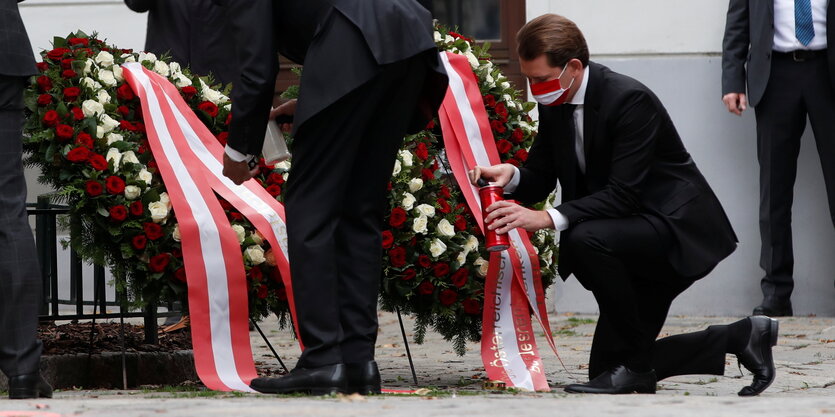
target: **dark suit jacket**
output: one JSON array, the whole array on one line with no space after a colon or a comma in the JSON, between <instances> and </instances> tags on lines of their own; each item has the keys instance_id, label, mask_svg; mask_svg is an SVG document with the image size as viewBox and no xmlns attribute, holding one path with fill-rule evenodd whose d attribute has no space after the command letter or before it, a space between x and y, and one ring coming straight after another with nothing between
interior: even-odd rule
<instances>
[{"instance_id":1,"label":"dark suit jacket","mask_svg":"<svg viewBox=\"0 0 835 417\"><path fill-rule=\"evenodd\" d=\"M18 9L17 0L0 0L0 58L0 75L13 76L29 76L37 73L33 51Z\"/></svg>"},{"instance_id":2,"label":"dark suit jacket","mask_svg":"<svg viewBox=\"0 0 835 417\"><path fill-rule=\"evenodd\" d=\"M748 101L752 106L756 106L764 94L770 75L774 33L774 4L772 0L730 0L723 43L722 70L722 94L735 93L744 93L746 80L748 89ZM832 85L835 86L835 8L827 6L827 35L829 72Z\"/></svg>"},{"instance_id":3,"label":"dark suit jacket","mask_svg":"<svg viewBox=\"0 0 835 417\"><path fill-rule=\"evenodd\" d=\"M656 228L666 227L673 238L668 253L669 262L682 276L694 279L704 276L736 248L736 236L718 200L686 150L668 114L660 101L647 87L632 78L613 72L607 67L591 62L584 104L584 138L586 173L582 176L577 169L571 108L564 106L539 106L540 129L521 173L520 184L511 197L526 203L541 201L553 190L558 180L562 188L562 204L556 208L569 220L569 229L562 233L570 233L572 227L586 220L644 215ZM571 251L561 247L559 267L561 276L566 277L572 272Z\"/></svg>"},{"instance_id":4,"label":"dark suit jacket","mask_svg":"<svg viewBox=\"0 0 835 417\"><path fill-rule=\"evenodd\" d=\"M374 77L382 66L422 54L426 54L426 64L432 67L424 89L420 107L414 116L410 131L417 131L425 125L442 100L446 90L446 75L440 62L433 39L432 19L429 13L414 0L227 0L238 51L238 62L241 74L232 91L233 117L228 143L233 148L243 153L258 154L262 146L268 111L272 102L275 76L278 69L277 52L304 66L299 100L294 120L294 128L299 131L310 118ZM354 25L344 26L330 17L339 12Z\"/></svg>"}]
</instances>

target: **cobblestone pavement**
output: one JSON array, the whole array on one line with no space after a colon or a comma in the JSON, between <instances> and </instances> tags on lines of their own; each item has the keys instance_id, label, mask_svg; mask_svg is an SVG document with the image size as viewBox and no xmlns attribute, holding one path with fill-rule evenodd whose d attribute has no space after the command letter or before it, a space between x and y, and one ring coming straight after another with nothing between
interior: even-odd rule
<instances>
[{"instance_id":1,"label":"cobblestone pavement","mask_svg":"<svg viewBox=\"0 0 835 417\"><path fill-rule=\"evenodd\" d=\"M502 416L520 414L558 416L582 415L653 416L754 416L798 416L835 415L835 318L801 317L780 319L780 339L774 351L778 375L773 385L759 398L740 398L735 393L750 382L750 373L737 369L736 358L728 355L725 376L702 375L671 378L659 383L657 395L596 396L567 395L561 389L565 384L585 380L588 354L596 316L552 315L551 325L556 335L558 349L569 375L541 340L540 347L553 391L549 393L488 392L481 387L485 374L481 364L478 344L469 344L465 356L459 357L453 351L451 345L436 334L428 333L424 345L410 344L419 383L414 385L396 314L380 313L381 330L376 351L386 389L430 388L431 392L423 396L329 397L317 398L210 392L181 387L151 387L141 390L115 391L58 391L52 400L24 401L0 400L0 415L83 416L137 417L142 416L228 416L241 417L273 415L314 416ZM268 320L260 325L287 365L292 367L298 355L298 349L289 331L279 329L275 321ZM731 323L739 318L682 316L669 318L661 336L701 330L709 325ZM278 364L257 332L252 332L252 339L256 361L262 373L279 372ZM410 337L412 321L405 319L407 333Z\"/></svg>"}]
</instances>

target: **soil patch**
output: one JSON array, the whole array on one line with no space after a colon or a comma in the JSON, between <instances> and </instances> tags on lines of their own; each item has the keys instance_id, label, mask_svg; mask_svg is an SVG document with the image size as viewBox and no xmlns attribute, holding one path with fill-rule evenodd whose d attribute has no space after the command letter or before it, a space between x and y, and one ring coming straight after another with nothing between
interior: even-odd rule
<instances>
[{"instance_id":1,"label":"soil patch","mask_svg":"<svg viewBox=\"0 0 835 417\"><path fill-rule=\"evenodd\" d=\"M86 353L121 352L122 346L120 323L105 322L92 324L88 323L71 323L58 325L52 324L41 324L38 329L38 334L44 345L43 355L56 355ZM158 333L158 344L145 344L144 326L124 323L124 344L126 352L171 352L192 349L190 329L186 328L167 333Z\"/></svg>"}]
</instances>

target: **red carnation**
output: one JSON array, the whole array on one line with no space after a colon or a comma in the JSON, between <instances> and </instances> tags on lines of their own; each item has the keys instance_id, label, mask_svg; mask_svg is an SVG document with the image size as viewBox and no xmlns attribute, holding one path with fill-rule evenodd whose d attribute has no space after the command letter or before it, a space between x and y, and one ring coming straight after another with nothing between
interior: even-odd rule
<instances>
[{"instance_id":1,"label":"red carnation","mask_svg":"<svg viewBox=\"0 0 835 417\"><path fill-rule=\"evenodd\" d=\"M74 120L78 121L83 120L85 116L84 117L83 111L81 108L77 107L72 107L71 111L73 115Z\"/></svg>"},{"instance_id":2,"label":"red carnation","mask_svg":"<svg viewBox=\"0 0 835 417\"><path fill-rule=\"evenodd\" d=\"M521 149L515 153L514 157L522 162L526 162L528 155L528 151L524 149Z\"/></svg>"},{"instance_id":3,"label":"red carnation","mask_svg":"<svg viewBox=\"0 0 835 417\"><path fill-rule=\"evenodd\" d=\"M117 176L109 176L106 180L106 188L109 194L120 194L124 192L125 186L125 181L121 178Z\"/></svg>"},{"instance_id":4,"label":"red carnation","mask_svg":"<svg viewBox=\"0 0 835 417\"><path fill-rule=\"evenodd\" d=\"M130 214L136 217L141 216L144 212L144 207L142 202L140 201L135 201L130 204L129 208Z\"/></svg>"},{"instance_id":5,"label":"red carnation","mask_svg":"<svg viewBox=\"0 0 835 417\"><path fill-rule=\"evenodd\" d=\"M401 227L405 222L407 218L407 213L403 208L397 207L392 209L389 221L390 225L397 228Z\"/></svg>"},{"instance_id":6,"label":"red carnation","mask_svg":"<svg viewBox=\"0 0 835 417\"><path fill-rule=\"evenodd\" d=\"M131 241L132 246L137 250L141 250L145 248L147 243L147 238L144 234L141 234L134 236Z\"/></svg>"},{"instance_id":7,"label":"red carnation","mask_svg":"<svg viewBox=\"0 0 835 417\"><path fill-rule=\"evenodd\" d=\"M382 232L382 247L386 249L390 248L393 244L394 242L394 238L392 233L390 230L386 230Z\"/></svg>"},{"instance_id":8,"label":"red carnation","mask_svg":"<svg viewBox=\"0 0 835 417\"><path fill-rule=\"evenodd\" d=\"M428 157L428 149L426 144L422 142L419 142L415 150L415 153L418 158L422 160L426 160Z\"/></svg>"},{"instance_id":9,"label":"red carnation","mask_svg":"<svg viewBox=\"0 0 835 417\"><path fill-rule=\"evenodd\" d=\"M450 268L448 264L444 262L439 262L433 266L433 273L436 277L440 277L444 276L448 274L450 270Z\"/></svg>"},{"instance_id":10,"label":"red carnation","mask_svg":"<svg viewBox=\"0 0 835 417\"><path fill-rule=\"evenodd\" d=\"M162 227L158 224L149 222L145 222L143 225L143 229L148 239L153 240L157 240L163 236Z\"/></svg>"},{"instance_id":11,"label":"red carnation","mask_svg":"<svg viewBox=\"0 0 835 417\"><path fill-rule=\"evenodd\" d=\"M228 136L228 132L221 132L216 135L216 137L217 139L220 144L225 146L227 144Z\"/></svg>"},{"instance_id":12,"label":"red carnation","mask_svg":"<svg viewBox=\"0 0 835 417\"><path fill-rule=\"evenodd\" d=\"M195 87L191 86L186 86L181 89L182 94L184 95L185 99L189 100L190 99L197 94L197 91Z\"/></svg>"},{"instance_id":13,"label":"red carnation","mask_svg":"<svg viewBox=\"0 0 835 417\"><path fill-rule=\"evenodd\" d=\"M512 148L512 144L509 141L502 139L498 141L497 140L496 145L497 149L499 153L504 154L509 152Z\"/></svg>"},{"instance_id":14,"label":"red carnation","mask_svg":"<svg viewBox=\"0 0 835 417\"><path fill-rule=\"evenodd\" d=\"M185 267L180 267L175 271L174 275L175 279L184 283L187 283L187 279L186 272L184 268Z\"/></svg>"},{"instance_id":15,"label":"red carnation","mask_svg":"<svg viewBox=\"0 0 835 417\"><path fill-rule=\"evenodd\" d=\"M89 44L89 39L87 38L80 38L72 37L67 40L70 45L79 45L88 46Z\"/></svg>"},{"instance_id":16,"label":"red carnation","mask_svg":"<svg viewBox=\"0 0 835 417\"><path fill-rule=\"evenodd\" d=\"M276 197L280 195L281 193L281 187L277 185L269 185L266 189L266 190L271 196Z\"/></svg>"},{"instance_id":17,"label":"red carnation","mask_svg":"<svg viewBox=\"0 0 835 417\"><path fill-rule=\"evenodd\" d=\"M62 71L62 77L67 79L74 78L78 75L77 74L74 70L69 69Z\"/></svg>"},{"instance_id":18,"label":"red carnation","mask_svg":"<svg viewBox=\"0 0 835 417\"><path fill-rule=\"evenodd\" d=\"M432 266L431 260L428 256L424 255L420 255L418 258L418 265L419 265L424 268L428 268Z\"/></svg>"},{"instance_id":19,"label":"red carnation","mask_svg":"<svg viewBox=\"0 0 835 417\"><path fill-rule=\"evenodd\" d=\"M103 187L101 183L97 181L93 180L88 180L85 184L86 193L92 197L101 195L103 191Z\"/></svg>"},{"instance_id":20,"label":"red carnation","mask_svg":"<svg viewBox=\"0 0 835 417\"><path fill-rule=\"evenodd\" d=\"M88 148L81 146L73 149L68 152L65 158L70 161L75 163L87 161L90 155L90 152Z\"/></svg>"},{"instance_id":21,"label":"red carnation","mask_svg":"<svg viewBox=\"0 0 835 417\"><path fill-rule=\"evenodd\" d=\"M471 298L467 298L462 302L463 308L465 313L470 314L476 315L481 313L482 308L481 303Z\"/></svg>"},{"instance_id":22,"label":"red carnation","mask_svg":"<svg viewBox=\"0 0 835 417\"><path fill-rule=\"evenodd\" d=\"M66 102L70 102L75 101L78 97L80 95L81 91L79 87L68 87L63 90L64 99Z\"/></svg>"},{"instance_id":23,"label":"red carnation","mask_svg":"<svg viewBox=\"0 0 835 417\"><path fill-rule=\"evenodd\" d=\"M463 287L468 282L469 276L469 271L465 268L460 268L451 276L451 280L454 285L459 288Z\"/></svg>"},{"instance_id":24,"label":"red carnation","mask_svg":"<svg viewBox=\"0 0 835 417\"><path fill-rule=\"evenodd\" d=\"M424 295L428 295L433 293L435 287L429 280L423 282L418 286L417 291L420 294Z\"/></svg>"},{"instance_id":25,"label":"red carnation","mask_svg":"<svg viewBox=\"0 0 835 417\"><path fill-rule=\"evenodd\" d=\"M458 294L454 291L450 289L442 290L439 295L439 299L442 305L447 306L454 304L458 297Z\"/></svg>"},{"instance_id":26,"label":"red carnation","mask_svg":"<svg viewBox=\"0 0 835 417\"><path fill-rule=\"evenodd\" d=\"M89 157L88 162L90 166L99 171L103 171L108 168L108 163L102 155L94 153Z\"/></svg>"},{"instance_id":27,"label":"red carnation","mask_svg":"<svg viewBox=\"0 0 835 417\"><path fill-rule=\"evenodd\" d=\"M389 256L391 265L397 268L402 267L406 265L406 259L405 261L406 252L405 248L399 247L395 247L388 251Z\"/></svg>"},{"instance_id":28,"label":"red carnation","mask_svg":"<svg viewBox=\"0 0 835 417\"><path fill-rule=\"evenodd\" d=\"M112 221L117 221L121 222L127 218L127 208L123 205L118 205L111 207L109 211L110 217Z\"/></svg>"},{"instance_id":29,"label":"red carnation","mask_svg":"<svg viewBox=\"0 0 835 417\"><path fill-rule=\"evenodd\" d=\"M135 95L129 84L125 83L116 89L116 95L118 100L123 101L128 101L134 99Z\"/></svg>"},{"instance_id":30,"label":"red carnation","mask_svg":"<svg viewBox=\"0 0 835 417\"><path fill-rule=\"evenodd\" d=\"M511 140L516 143L520 143L524 141L524 132L521 128L517 128L512 132L511 136Z\"/></svg>"},{"instance_id":31,"label":"red carnation","mask_svg":"<svg viewBox=\"0 0 835 417\"><path fill-rule=\"evenodd\" d=\"M416 270L413 268L409 268L403 272L401 279L405 281L411 280L415 278L416 276Z\"/></svg>"},{"instance_id":32,"label":"red carnation","mask_svg":"<svg viewBox=\"0 0 835 417\"><path fill-rule=\"evenodd\" d=\"M451 212L451 207L447 202L447 201L442 198L438 198L437 201L438 206L439 206L438 210L442 213L447 214Z\"/></svg>"},{"instance_id":33,"label":"red carnation","mask_svg":"<svg viewBox=\"0 0 835 417\"><path fill-rule=\"evenodd\" d=\"M454 226L456 230L460 231L464 231L467 227L467 223L466 218L462 215L457 215L455 219Z\"/></svg>"},{"instance_id":34,"label":"red carnation","mask_svg":"<svg viewBox=\"0 0 835 417\"><path fill-rule=\"evenodd\" d=\"M120 114L124 117L128 117L130 112L130 110L127 106L121 105L119 107L118 105L117 112Z\"/></svg>"},{"instance_id":35,"label":"red carnation","mask_svg":"<svg viewBox=\"0 0 835 417\"><path fill-rule=\"evenodd\" d=\"M39 62L35 64L37 65L36 66L39 71L43 72L47 70L48 70L49 66L46 62Z\"/></svg>"},{"instance_id":36,"label":"red carnation","mask_svg":"<svg viewBox=\"0 0 835 417\"><path fill-rule=\"evenodd\" d=\"M42 107L48 105L52 103L52 96L48 94L40 94L37 100L37 104Z\"/></svg>"},{"instance_id":37,"label":"red carnation","mask_svg":"<svg viewBox=\"0 0 835 417\"><path fill-rule=\"evenodd\" d=\"M151 271L156 272L162 272L166 267L169 263L170 259L170 255L167 253L164 253L152 256L149 262L149 267Z\"/></svg>"},{"instance_id":38,"label":"red carnation","mask_svg":"<svg viewBox=\"0 0 835 417\"><path fill-rule=\"evenodd\" d=\"M48 110L44 115L42 121L47 127L55 127L59 121L59 117L58 113L54 110Z\"/></svg>"},{"instance_id":39,"label":"red carnation","mask_svg":"<svg viewBox=\"0 0 835 417\"><path fill-rule=\"evenodd\" d=\"M55 128L56 136L60 141L67 141L71 139L75 133L72 127L68 125L64 124L60 124Z\"/></svg>"},{"instance_id":40,"label":"red carnation","mask_svg":"<svg viewBox=\"0 0 835 417\"><path fill-rule=\"evenodd\" d=\"M197 108L203 111L211 117L215 118L218 114L218 107L214 103L207 101L205 101L198 104Z\"/></svg>"},{"instance_id":41,"label":"red carnation","mask_svg":"<svg viewBox=\"0 0 835 417\"><path fill-rule=\"evenodd\" d=\"M507 129L505 123L502 122L498 120L493 120L489 122L492 130L500 134L501 134L505 133Z\"/></svg>"}]
</instances>

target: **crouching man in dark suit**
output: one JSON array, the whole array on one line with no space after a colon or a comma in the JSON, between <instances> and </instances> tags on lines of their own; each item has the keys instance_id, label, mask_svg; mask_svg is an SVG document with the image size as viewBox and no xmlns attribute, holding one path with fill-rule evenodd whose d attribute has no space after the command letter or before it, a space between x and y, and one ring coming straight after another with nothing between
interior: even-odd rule
<instances>
[{"instance_id":1,"label":"crouching man in dark suit","mask_svg":"<svg viewBox=\"0 0 835 417\"><path fill-rule=\"evenodd\" d=\"M387 186L405 133L421 131L433 116L446 92L447 80L434 42L431 14L414 0L229 0L228 5L236 39L240 76L232 89L233 115L224 163L224 174L238 184L252 176L246 160L260 154L273 95L278 53L304 66L299 99L274 110L273 115L294 114L293 160L285 198L292 282L301 341L306 346L295 369L285 378L256 378L251 385L256 391L276 393L305 392L320 394L339 392L380 393L380 375L373 357L377 331L377 303L382 257L381 235Z\"/></svg>"},{"instance_id":2,"label":"crouching man in dark suit","mask_svg":"<svg viewBox=\"0 0 835 417\"><path fill-rule=\"evenodd\" d=\"M583 35L571 20L549 13L526 24L517 35L521 69L531 83L531 90L539 104L540 129L525 165L518 169L508 164L474 168L470 179L483 177L504 188L511 198L526 203L541 201L560 183L563 203L553 209L538 212L506 201L488 207L487 226L503 234L518 226L530 231L551 227L561 231L559 269L562 278L574 274L584 287L594 293L600 312L589 361L589 383L567 385L566 391L576 393L655 393L657 380L681 374L724 374L726 352L736 354L742 364L754 374L753 384L742 389L738 395L757 395L769 386L775 374L771 350L777 339L777 321L762 316L750 317L729 325L710 326L706 330L656 340L673 300L696 280L706 275L736 248L736 237L721 205L689 155L662 103L648 88L637 81L591 61Z\"/></svg>"}]
</instances>

